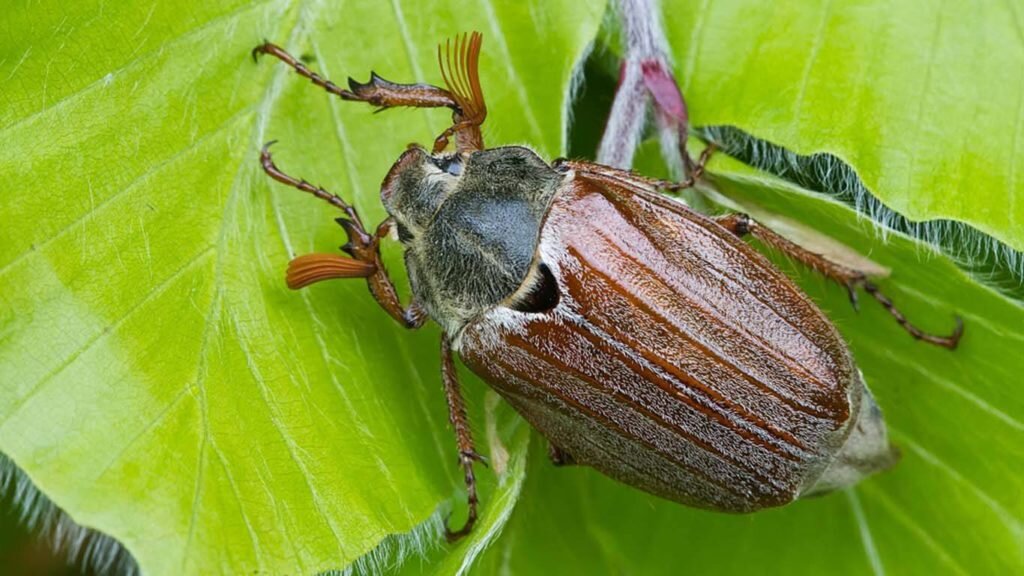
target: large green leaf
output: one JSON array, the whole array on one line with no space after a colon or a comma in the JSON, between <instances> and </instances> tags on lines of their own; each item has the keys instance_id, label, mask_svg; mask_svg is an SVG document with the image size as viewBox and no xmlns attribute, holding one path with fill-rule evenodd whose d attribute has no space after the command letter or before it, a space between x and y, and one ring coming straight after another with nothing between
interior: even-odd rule
<instances>
[{"instance_id":1,"label":"large green leaf","mask_svg":"<svg viewBox=\"0 0 1024 576\"><path fill-rule=\"evenodd\" d=\"M347 566L388 536L422 525L461 485L440 386L437 329L405 334L376 307L361 282L337 283L289 294L282 281L283 266L293 254L332 249L344 240L328 207L268 181L256 165L258 146L274 137L280 166L352 199L371 223L383 217L376 191L388 167L409 141L429 142L451 121L447 111L390 111L376 116L368 106L333 100L272 60L252 63L248 50L265 38L280 43L340 83L349 75L364 79L372 68L393 80L438 82L435 44L462 31L477 29L486 34L482 73L491 114L485 133L491 144L527 141L548 157L564 150L565 104L572 67L596 32L604 3L448 1L421 6L395 1L107 3L97 1L12 4L0 13L0 178L7 183L0 206L0 446L74 519L120 538L150 573L304 573ZM508 512L484 511L496 519L477 538L493 535ZM497 500L510 507L518 490Z\"/></svg>"},{"instance_id":2,"label":"large green leaf","mask_svg":"<svg viewBox=\"0 0 1024 576\"><path fill-rule=\"evenodd\" d=\"M528 142L549 158L564 151L564 105L571 67L595 33L604 3L448 1L422 9L399 1L125 4L113 8L98 1L15 5L0 12L0 175L8 187L0 208L0 445L56 502L81 521L125 541L149 572L305 573L349 566L369 571L436 542L449 501L462 517L459 474L440 390L436 328L406 334L377 309L360 283L335 283L292 294L282 288L282 265L295 253L331 249L343 240L326 207L265 180L254 163L258 144L275 137L280 166L353 199L371 222L383 216L376 194L381 177L407 141L430 141L449 121L446 112L390 111L376 116L365 106L336 102L270 60L253 65L247 51L264 37L281 43L339 82L350 74L362 80L371 68L392 79L437 81L434 46L439 39L473 28L485 33L483 80L491 113L485 130L490 144ZM913 342L870 300L854 315L839 289L781 259L840 326L886 413L905 458L899 467L852 490L757 515L737 517L695 511L646 496L585 469L552 469L541 443L526 456L526 426L483 395L481 383L465 374L478 439L494 468L478 470L485 506L473 537L405 564L406 573L462 573L488 543L479 573L710 573L1021 572L1024 568L1024 398L1019 389L1024 312L921 245L897 235L885 243L851 210L719 158L715 184L757 216L762 208L816 226L894 270L883 286L911 316L935 332L950 328L952 312L963 314L968 331L961 349L952 353ZM801 152L833 151L853 164L880 198L914 218L961 218L1020 248L1021 207L1014 203L1022 88L1019 79L1021 44L1014 4L936 7L886 1L829 3L685 2L665 1L669 37L697 124L732 124Z\"/></svg>"},{"instance_id":3,"label":"large green leaf","mask_svg":"<svg viewBox=\"0 0 1024 576\"><path fill-rule=\"evenodd\" d=\"M721 158L713 163L715 185L746 211L770 224L805 222L893 270L890 278L880 282L886 292L914 319L937 333L952 328L952 311L962 314L967 329L960 348L953 352L913 341L875 302L863 301L860 314L852 312L844 290L783 259L777 259L836 321L886 416L894 440L904 455L897 467L849 490L799 502L784 508L742 517L688 509L632 490L586 469L555 469L544 459L544 449L534 450L528 481L504 538L486 555L478 573L546 574L554 567L562 574L629 573L643 574L712 573L735 574L920 574L973 573L1006 574L1024 572L1024 397L1019 384L1024 365L1024 310L994 292L978 285L946 258L933 256L917 242L893 233L885 243L852 209Z\"/></svg>"},{"instance_id":4,"label":"large green leaf","mask_svg":"<svg viewBox=\"0 0 1024 576\"><path fill-rule=\"evenodd\" d=\"M963 220L1019 250L1024 250L1024 202L1017 201L1024 183L1024 26L1024 6L1011 0L948 1L926 0L822 0L786 2L667 0L664 4L667 31L693 120L702 125L732 125L800 153L832 152L854 166L870 190L884 203L913 220L944 218Z\"/></svg>"}]
</instances>

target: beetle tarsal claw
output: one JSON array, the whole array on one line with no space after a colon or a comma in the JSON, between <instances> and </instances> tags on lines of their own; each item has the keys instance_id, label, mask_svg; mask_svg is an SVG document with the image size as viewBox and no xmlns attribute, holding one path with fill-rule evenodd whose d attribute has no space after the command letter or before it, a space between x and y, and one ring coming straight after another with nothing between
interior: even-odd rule
<instances>
[{"instance_id":1,"label":"beetle tarsal claw","mask_svg":"<svg viewBox=\"0 0 1024 576\"><path fill-rule=\"evenodd\" d=\"M955 327L953 332L949 338L951 342L950 349L955 349L958 345L964 331L964 324L962 319L958 314L955 318Z\"/></svg>"},{"instance_id":2,"label":"beetle tarsal claw","mask_svg":"<svg viewBox=\"0 0 1024 576\"><path fill-rule=\"evenodd\" d=\"M855 312L859 312L859 299L857 291L858 285L854 282L850 282L845 285L851 305Z\"/></svg>"},{"instance_id":3,"label":"beetle tarsal claw","mask_svg":"<svg viewBox=\"0 0 1024 576\"><path fill-rule=\"evenodd\" d=\"M371 237L367 233L361 224L345 217L339 217L334 220L344 229L349 241L341 247L342 250L356 258L361 258L360 251L373 247L373 242Z\"/></svg>"},{"instance_id":4,"label":"beetle tarsal claw","mask_svg":"<svg viewBox=\"0 0 1024 576\"><path fill-rule=\"evenodd\" d=\"M486 467L490 467L488 458L480 454L474 450L466 451L460 452L460 463L464 462L469 462L474 461L480 463Z\"/></svg>"},{"instance_id":5,"label":"beetle tarsal claw","mask_svg":"<svg viewBox=\"0 0 1024 576\"><path fill-rule=\"evenodd\" d=\"M265 38L261 44L252 49L251 54L253 61L257 62L260 55L265 54L271 49L277 46L268 41Z\"/></svg>"},{"instance_id":6,"label":"beetle tarsal claw","mask_svg":"<svg viewBox=\"0 0 1024 576\"><path fill-rule=\"evenodd\" d=\"M948 336L944 337L932 336L924 334L920 337L912 333L915 338L922 340L953 350L957 349L964 332L964 326L962 318L958 314L955 318L955 326L953 332Z\"/></svg>"},{"instance_id":7,"label":"beetle tarsal claw","mask_svg":"<svg viewBox=\"0 0 1024 576\"><path fill-rule=\"evenodd\" d=\"M476 518L475 500L470 503L470 511L466 521L462 528L453 531L450 526L450 521L452 513L447 514L444 522L445 530L445 535L447 543L453 543L459 540L469 534L475 524Z\"/></svg>"},{"instance_id":8,"label":"beetle tarsal claw","mask_svg":"<svg viewBox=\"0 0 1024 576\"><path fill-rule=\"evenodd\" d=\"M451 530L446 519L445 535L447 543L453 543L459 540L468 534L470 532L464 527L456 531Z\"/></svg>"}]
</instances>

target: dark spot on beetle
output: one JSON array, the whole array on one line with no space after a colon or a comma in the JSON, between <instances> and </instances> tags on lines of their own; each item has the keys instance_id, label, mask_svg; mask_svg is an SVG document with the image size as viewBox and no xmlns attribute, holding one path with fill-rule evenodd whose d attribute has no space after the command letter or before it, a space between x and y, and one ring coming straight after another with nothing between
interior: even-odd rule
<instances>
[{"instance_id":1,"label":"dark spot on beetle","mask_svg":"<svg viewBox=\"0 0 1024 576\"><path fill-rule=\"evenodd\" d=\"M560 295L557 282L549 268L545 263L539 263L539 279L532 285L526 294L511 305L512 309L522 312L531 313L541 313L549 311L556 307L560 299Z\"/></svg>"},{"instance_id":2,"label":"dark spot on beetle","mask_svg":"<svg viewBox=\"0 0 1024 576\"><path fill-rule=\"evenodd\" d=\"M398 236L400 242L405 243L411 242L414 238L413 234L410 232L406 226L399 222L396 222L396 228Z\"/></svg>"}]
</instances>

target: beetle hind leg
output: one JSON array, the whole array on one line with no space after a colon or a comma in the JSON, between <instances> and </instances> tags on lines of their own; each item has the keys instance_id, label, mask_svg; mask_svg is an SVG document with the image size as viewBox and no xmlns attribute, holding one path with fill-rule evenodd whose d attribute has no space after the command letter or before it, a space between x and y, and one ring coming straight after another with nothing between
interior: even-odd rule
<instances>
[{"instance_id":1,"label":"beetle hind leg","mask_svg":"<svg viewBox=\"0 0 1024 576\"><path fill-rule=\"evenodd\" d=\"M486 461L475 449L455 366L449 340L445 335L442 339L442 374L445 392L449 410L449 419L455 431L459 455L459 462L464 473L464 480L467 493L468 515L463 527L454 531L446 525L446 536L449 542L460 539L471 531L477 519L479 501L473 467L475 461L486 465Z\"/></svg>"},{"instance_id":2,"label":"beetle hind leg","mask_svg":"<svg viewBox=\"0 0 1024 576\"><path fill-rule=\"evenodd\" d=\"M926 333L915 326L898 310L890 299L882 293L878 287L865 278L861 278L860 286L886 309L889 313L910 335L916 339L951 349L956 349L963 333L964 327L962 319L958 316L955 317L955 326L953 332L948 336L938 336Z\"/></svg>"},{"instance_id":3,"label":"beetle hind leg","mask_svg":"<svg viewBox=\"0 0 1024 576\"><path fill-rule=\"evenodd\" d=\"M956 316L956 326L949 336L940 336L927 333L910 322L866 275L863 271L850 268L804 248L751 219L748 215L736 213L717 218L717 223L740 237L751 235L760 240L765 244L804 264L828 278L837 282L846 288L852 305L856 310L858 306L857 289L861 288L879 302L900 325L906 331L914 338L935 345L951 349L956 349L963 333L963 324L960 318Z\"/></svg>"}]
</instances>

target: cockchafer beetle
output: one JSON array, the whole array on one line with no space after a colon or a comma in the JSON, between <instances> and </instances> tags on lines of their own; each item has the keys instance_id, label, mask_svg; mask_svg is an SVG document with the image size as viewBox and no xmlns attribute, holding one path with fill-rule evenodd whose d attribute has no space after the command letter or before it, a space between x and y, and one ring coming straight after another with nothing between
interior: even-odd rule
<instances>
[{"instance_id":1,"label":"cockchafer beetle","mask_svg":"<svg viewBox=\"0 0 1024 576\"><path fill-rule=\"evenodd\" d=\"M331 94L380 107L449 107L454 123L435 140L432 151L413 145L400 156L383 181L380 198L390 217L369 233L354 208L337 196L277 169L266 146L261 153L261 165L271 178L319 197L345 212L338 221L349 237L342 250L349 255L313 254L297 257L288 266L287 283L292 290L334 278L366 278L372 296L386 312L409 329L421 327L429 317L442 327L442 377L468 495L468 521L449 538L468 534L478 515L473 461L482 461L473 444L453 360L454 351L548 440L553 463L588 465L631 486L688 505L728 512L750 512L852 484L896 461L881 414L834 325L794 283L740 238L749 234L847 287L852 299L860 287L877 299L914 338L954 349L962 333L961 321L950 337L931 336L914 327L862 273L804 249L741 214L711 218L657 192L688 187L701 175L706 154L686 182L667 182L592 163L562 159L549 164L525 146L485 148L480 128L487 114L478 74L481 35L473 32L437 49L444 88L423 84L395 84L373 74L367 84L349 81L349 90L337 87L270 42L252 52L274 56ZM404 308L380 259L379 244L394 231L402 245L413 298ZM454 135L455 153L443 152Z\"/></svg>"}]
</instances>

